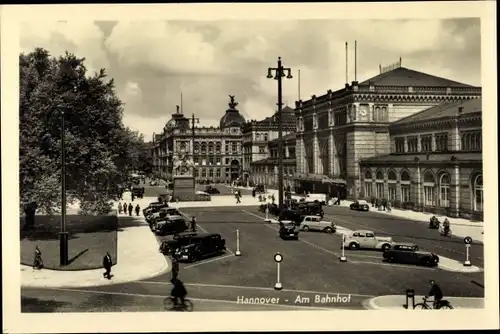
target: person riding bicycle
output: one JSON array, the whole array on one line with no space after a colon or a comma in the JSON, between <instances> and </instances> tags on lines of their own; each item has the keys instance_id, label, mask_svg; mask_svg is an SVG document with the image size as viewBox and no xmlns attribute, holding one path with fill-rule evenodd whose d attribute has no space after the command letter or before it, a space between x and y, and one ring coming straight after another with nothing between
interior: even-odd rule
<instances>
[{"instance_id":1,"label":"person riding bicycle","mask_svg":"<svg viewBox=\"0 0 500 334\"><path fill-rule=\"evenodd\" d=\"M443 223L443 234L447 235L450 231L450 224L447 218L446 217Z\"/></svg>"},{"instance_id":2,"label":"person riding bicycle","mask_svg":"<svg viewBox=\"0 0 500 334\"><path fill-rule=\"evenodd\" d=\"M440 288L435 282L436 281L432 280L430 282L431 286L431 290L429 292L428 297L434 297L433 306L434 309L438 309L441 301L443 297L443 294Z\"/></svg>"},{"instance_id":3,"label":"person riding bicycle","mask_svg":"<svg viewBox=\"0 0 500 334\"><path fill-rule=\"evenodd\" d=\"M173 278L172 277L171 282L174 286L171 292L171 297L173 297L174 305L177 305L177 300L180 299L181 303L181 305L185 305L185 296L187 295L187 291L183 283L177 278Z\"/></svg>"},{"instance_id":4,"label":"person riding bicycle","mask_svg":"<svg viewBox=\"0 0 500 334\"><path fill-rule=\"evenodd\" d=\"M434 214L430 219L429 226L429 228L438 228L439 226L439 221Z\"/></svg>"},{"instance_id":5,"label":"person riding bicycle","mask_svg":"<svg viewBox=\"0 0 500 334\"><path fill-rule=\"evenodd\" d=\"M42 269L43 265L42 254L40 248L39 250L39 246L36 246L34 254L34 259L33 268L36 269Z\"/></svg>"}]
</instances>

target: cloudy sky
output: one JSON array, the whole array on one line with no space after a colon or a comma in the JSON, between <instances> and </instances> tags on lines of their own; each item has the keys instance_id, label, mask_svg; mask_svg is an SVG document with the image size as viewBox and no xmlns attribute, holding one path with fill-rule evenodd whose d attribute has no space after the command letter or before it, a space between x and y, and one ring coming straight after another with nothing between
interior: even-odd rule
<instances>
[{"instance_id":1,"label":"cloudy sky","mask_svg":"<svg viewBox=\"0 0 500 334\"><path fill-rule=\"evenodd\" d=\"M20 43L22 52L30 52L36 47L44 47L54 55L60 55L66 50L86 59L91 72L104 67L116 81L118 94L125 103L124 124L142 132L149 141L152 133L161 131L183 96L183 108L186 115L196 114L204 125L217 125L226 110L229 94L236 96L240 111L247 119L261 119L272 114L276 107L277 86L275 81L266 79L267 67L276 66L277 57L281 55L285 66L293 69L294 79L284 81L284 98L292 108L298 97L298 69L301 73L301 98L306 99L313 95L322 95L329 89L341 89L345 82L345 41L349 42L349 81L354 80L354 41L357 40L357 80L362 81L378 74L379 64L386 65L396 62L401 56L404 67L474 85L481 85L480 50L480 19L450 19L446 20L357 20L236 21L101 21L21 24Z\"/></svg>"}]
</instances>

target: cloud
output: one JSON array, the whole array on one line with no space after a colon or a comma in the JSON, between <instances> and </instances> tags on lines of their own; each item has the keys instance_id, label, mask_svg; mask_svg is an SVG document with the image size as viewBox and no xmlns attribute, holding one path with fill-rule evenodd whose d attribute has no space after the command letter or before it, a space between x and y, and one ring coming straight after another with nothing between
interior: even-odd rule
<instances>
[{"instance_id":1,"label":"cloud","mask_svg":"<svg viewBox=\"0 0 500 334\"><path fill-rule=\"evenodd\" d=\"M324 95L328 89L342 89L346 80L345 42L349 41L348 80L354 80L354 41L357 40L357 80L363 81L379 73L379 63L383 66L396 62L401 57L405 67L469 84L480 85L480 25L478 19L450 19L446 20L368 20L224 21L129 21L90 23L86 25L79 23L28 24L23 26L21 42L24 51L29 51L37 46L45 47L55 55L63 53L66 49L88 59L88 65L95 69L105 66L110 77L115 78L118 94L125 103L125 123L144 133L146 139L159 132L181 101L180 97L182 92L184 113L189 117L193 112L204 125L216 125L227 109L228 95L235 95L242 115L247 119L261 119L273 114L276 109L277 91L276 81L266 78L268 67L276 67L277 58L281 55L284 67L291 67L294 78L283 82L283 101L293 108L298 96L298 70L301 70L300 95L303 100L313 95Z\"/></svg>"}]
</instances>

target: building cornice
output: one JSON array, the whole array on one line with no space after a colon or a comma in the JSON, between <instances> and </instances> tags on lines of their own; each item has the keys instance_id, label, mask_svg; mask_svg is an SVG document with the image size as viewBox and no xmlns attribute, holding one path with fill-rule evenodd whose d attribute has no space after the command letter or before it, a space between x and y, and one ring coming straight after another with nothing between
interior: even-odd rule
<instances>
[{"instance_id":1,"label":"building cornice","mask_svg":"<svg viewBox=\"0 0 500 334\"><path fill-rule=\"evenodd\" d=\"M481 125L482 121L482 114L479 110L479 112L464 114L466 115L460 115L438 118L427 120L417 120L402 124L394 123L390 125L390 132L396 134L407 133L411 131L417 130L428 129L448 129L452 127L456 124Z\"/></svg>"}]
</instances>

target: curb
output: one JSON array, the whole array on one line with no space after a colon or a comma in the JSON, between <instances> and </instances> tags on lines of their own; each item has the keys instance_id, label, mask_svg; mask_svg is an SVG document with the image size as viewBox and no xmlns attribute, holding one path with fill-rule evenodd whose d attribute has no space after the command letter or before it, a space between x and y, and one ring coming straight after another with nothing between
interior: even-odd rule
<instances>
[{"instance_id":1,"label":"curb","mask_svg":"<svg viewBox=\"0 0 500 334\"><path fill-rule=\"evenodd\" d=\"M370 310L411 310L413 308L407 309L402 306L405 304L405 295L383 295L363 300L362 305L365 309ZM443 299L449 300L452 306L454 301L460 300L464 301L465 300L482 300L484 303L484 298L478 297L456 297L450 296ZM396 300L396 298L401 300L400 304L396 305L388 306L378 306L377 301L385 299L391 299ZM454 307L457 309L478 309L478 307L462 307ZM420 303L421 296L415 296L415 304Z\"/></svg>"}]
</instances>

